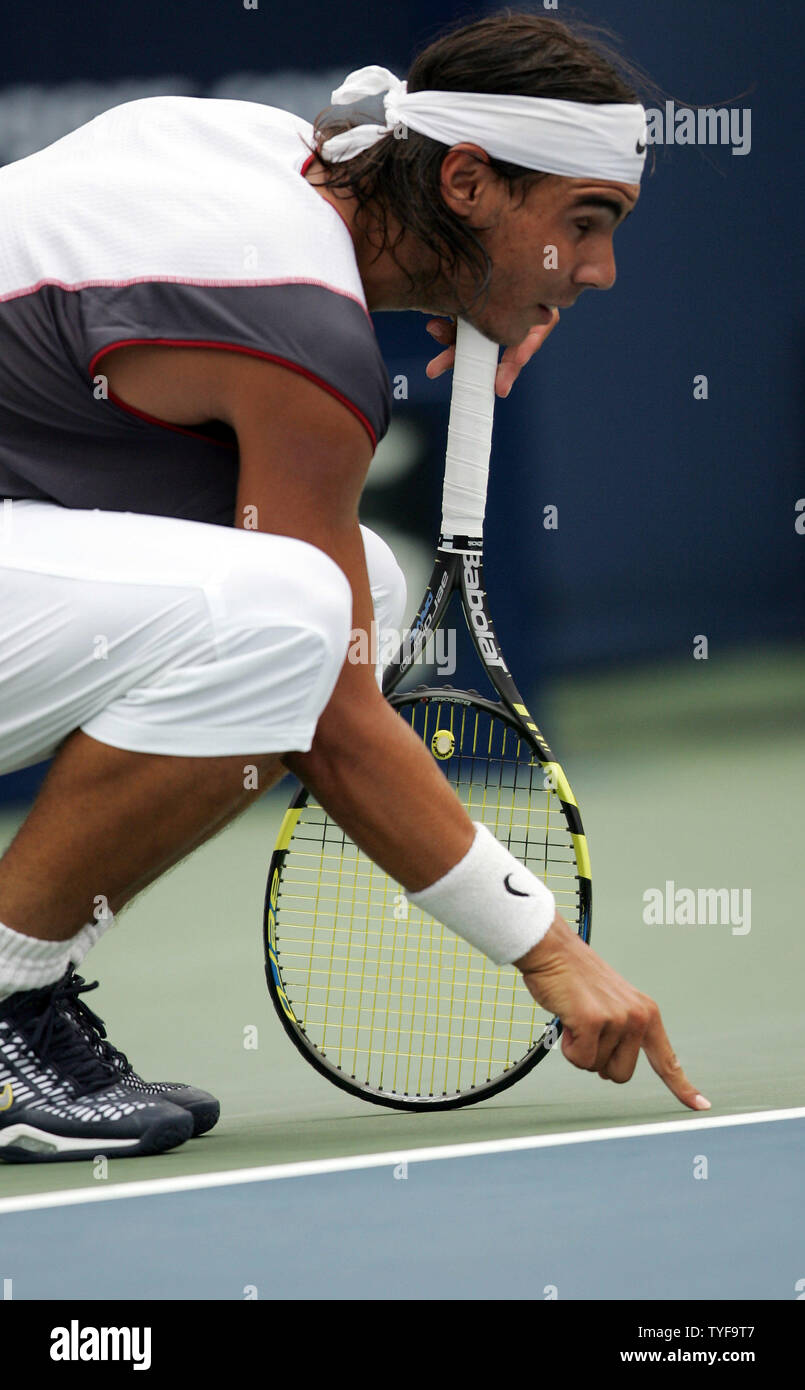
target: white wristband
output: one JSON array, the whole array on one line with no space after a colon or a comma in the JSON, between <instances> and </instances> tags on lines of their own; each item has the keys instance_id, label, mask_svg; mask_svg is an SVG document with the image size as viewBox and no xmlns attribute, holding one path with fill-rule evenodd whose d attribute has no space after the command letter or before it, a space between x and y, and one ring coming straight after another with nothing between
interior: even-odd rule
<instances>
[{"instance_id":1,"label":"white wristband","mask_svg":"<svg viewBox=\"0 0 805 1390\"><path fill-rule=\"evenodd\" d=\"M555 896L541 880L515 858L482 823L476 823L476 836L467 854L441 878L424 890L406 893L409 900L483 952L497 964L508 964L520 958L546 934L556 914Z\"/></svg>"}]
</instances>

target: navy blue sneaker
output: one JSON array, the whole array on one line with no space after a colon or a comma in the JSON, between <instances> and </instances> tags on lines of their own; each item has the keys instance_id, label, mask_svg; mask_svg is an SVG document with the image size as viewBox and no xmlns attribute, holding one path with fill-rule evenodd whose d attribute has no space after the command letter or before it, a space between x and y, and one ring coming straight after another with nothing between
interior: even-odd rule
<instances>
[{"instance_id":1,"label":"navy blue sneaker","mask_svg":"<svg viewBox=\"0 0 805 1390\"><path fill-rule=\"evenodd\" d=\"M0 1003L0 1161L23 1163L137 1156L162 1153L179 1145L193 1135L192 1115L166 1100L138 1096L121 1084L116 1068L99 1054L63 1007L69 994L66 977L42 989L17 992Z\"/></svg>"},{"instance_id":2,"label":"navy blue sneaker","mask_svg":"<svg viewBox=\"0 0 805 1390\"><path fill-rule=\"evenodd\" d=\"M143 1099L168 1101L191 1115L193 1122L193 1137L200 1135L214 1127L220 1117L220 1102L206 1091L178 1082L147 1082L134 1071L126 1055L112 1045L108 1038L103 1020L92 1010L80 996L98 987L98 981L89 984L71 968L65 977L62 999L66 1010L100 1058L113 1068L119 1084L133 1094Z\"/></svg>"}]
</instances>

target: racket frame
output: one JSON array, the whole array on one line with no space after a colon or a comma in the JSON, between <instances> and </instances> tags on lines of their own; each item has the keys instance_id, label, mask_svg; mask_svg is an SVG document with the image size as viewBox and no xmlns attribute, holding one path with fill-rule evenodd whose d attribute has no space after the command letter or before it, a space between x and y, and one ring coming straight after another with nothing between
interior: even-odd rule
<instances>
[{"instance_id":1,"label":"racket frame","mask_svg":"<svg viewBox=\"0 0 805 1390\"><path fill-rule=\"evenodd\" d=\"M578 935L589 942L592 896L585 837L578 808L564 774L525 705L503 657L487 605L481 540L441 536L433 572L416 618L397 655L384 674L383 693L395 709L420 701L437 700L470 705L503 720L530 748L535 758L550 772L577 853L579 906ZM300 813L310 798L303 785L290 802L270 864L264 908L265 969L268 989L283 1028L299 1052L323 1077L352 1095L387 1108L419 1112L460 1108L483 1101L515 1084L543 1060L562 1033L561 1021L556 1017L545 1028L541 1039L519 1060L497 1076L453 1095L415 1096L379 1090L348 1075L328 1058L308 1037L301 1022L296 1019L282 983L276 946L277 910L283 867ZM475 649L500 700L500 704L473 691L421 686L397 695L398 685L411 670L430 635L443 623L452 595L457 591Z\"/></svg>"},{"instance_id":2,"label":"racket frame","mask_svg":"<svg viewBox=\"0 0 805 1390\"><path fill-rule=\"evenodd\" d=\"M359 1080L331 1061L307 1035L302 1024L294 1015L293 1006L284 989L277 952L276 927L283 867L297 822L309 799L308 791L302 785L289 804L270 864L264 908L265 970L269 994L285 1032L302 1056L325 1078L343 1090L366 1101L389 1108L421 1113L462 1108L490 1098L519 1081L546 1056L561 1035L561 1025L558 1019L545 1024L541 1037L524 1056L496 1076L454 1094L422 1095L382 1090ZM534 735L524 728L521 718L501 705L472 691L457 690L447 686L431 687L422 685L403 693L389 695L389 703L396 709L431 700L465 706L484 712L507 725L542 763ZM589 903L579 878L579 911L589 932Z\"/></svg>"},{"instance_id":3,"label":"racket frame","mask_svg":"<svg viewBox=\"0 0 805 1390\"><path fill-rule=\"evenodd\" d=\"M591 929L592 889L587 844L577 804L565 774L525 704L503 656L487 603L483 555L483 525L491 438L497 348L459 318L445 474L442 525L433 570L418 611L396 655L383 674L382 692L394 709L419 700L439 699L472 705L495 715L511 726L550 775L574 845L579 899L577 934L588 943ZM287 808L269 868L264 908L265 967L268 990L283 1027L296 1048L317 1071L347 1093L388 1108L419 1112L460 1108L489 1098L516 1083L545 1057L561 1036L562 1022L555 1017L525 1056L494 1078L453 1095L408 1096L380 1090L347 1075L313 1044L294 1014L282 983L276 948L277 910L283 867L300 814L310 797L302 785ZM397 695L398 687L418 661L429 637L442 625L453 594L458 593L473 645L501 704L472 691L422 686ZM447 527L456 515L466 520L466 534L453 534Z\"/></svg>"}]
</instances>

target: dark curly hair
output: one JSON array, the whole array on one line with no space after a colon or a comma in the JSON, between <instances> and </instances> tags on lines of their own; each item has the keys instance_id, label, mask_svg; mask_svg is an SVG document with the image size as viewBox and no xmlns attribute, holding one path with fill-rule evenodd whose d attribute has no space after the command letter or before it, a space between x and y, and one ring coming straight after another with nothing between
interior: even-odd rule
<instances>
[{"instance_id":1,"label":"dark curly hair","mask_svg":"<svg viewBox=\"0 0 805 1390\"><path fill-rule=\"evenodd\" d=\"M573 20L572 26L553 17L506 9L468 24L453 24L416 56L407 78L409 92L436 90L527 95L592 103L637 102L639 88L652 89L651 79L598 37L610 31ZM407 231L436 254L436 269L425 287L432 285L440 276L466 266L477 288L472 303L487 289L492 269L490 257L475 233L447 208L440 191L441 164L446 152L445 145L409 129L401 140L391 132L367 150L346 161L331 162L322 155L322 146L329 137L355 125L359 120L328 106L314 121L315 144L308 146L325 166L327 189L357 198L359 217L369 208L381 235L378 256L387 248L399 266L395 250ZM546 174L489 157L492 170L523 198ZM389 215L401 230L393 243L389 239ZM414 279L401 265L414 289Z\"/></svg>"}]
</instances>

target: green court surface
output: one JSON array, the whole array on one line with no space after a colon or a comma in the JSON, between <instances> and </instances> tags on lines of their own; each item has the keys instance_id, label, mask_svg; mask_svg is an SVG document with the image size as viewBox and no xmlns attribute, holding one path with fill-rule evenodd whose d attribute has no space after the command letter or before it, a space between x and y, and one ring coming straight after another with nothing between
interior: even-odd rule
<instances>
[{"instance_id":1,"label":"green court surface","mask_svg":"<svg viewBox=\"0 0 805 1390\"><path fill-rule=\"evenodd\" d=\"M557 686L535 712L569 774L589 836L594 882L593 945L621 972L659 1001L670 1038L691 1080L713 1101L713 1116L805 1104L805 1012L802 1007L805 948L797 883L805 833L805 657L795 652L758 649L747 655L616 673ZM222 1120L214 1132L160 1158L110 1161L111 1183L423 1146L681 1118L688 1113L668 1093L643 1058L630 1084L617 1087L571 1067L558 1051L501 1098L445 1115L405 1115L353 1100L318 1076L294 1051L275 1016L264 984L261 927L266 869L286 795L273 794L138 899L84 963L88 978L103 982L86 1000L107 1022L112 1039L147 1077L188 1080L221 1096ZM751 931L739 935L730 924L648 925L643 921L644 893L672 880L677 888L751 889ZM0 1168L0 1194L8 1196L89 1185L93 1166L82 1163ZM9 843L21 812L0 821L0 846ZM243 1047L256 1026L258 1047Z\"/></svg>"}]
</instances>

